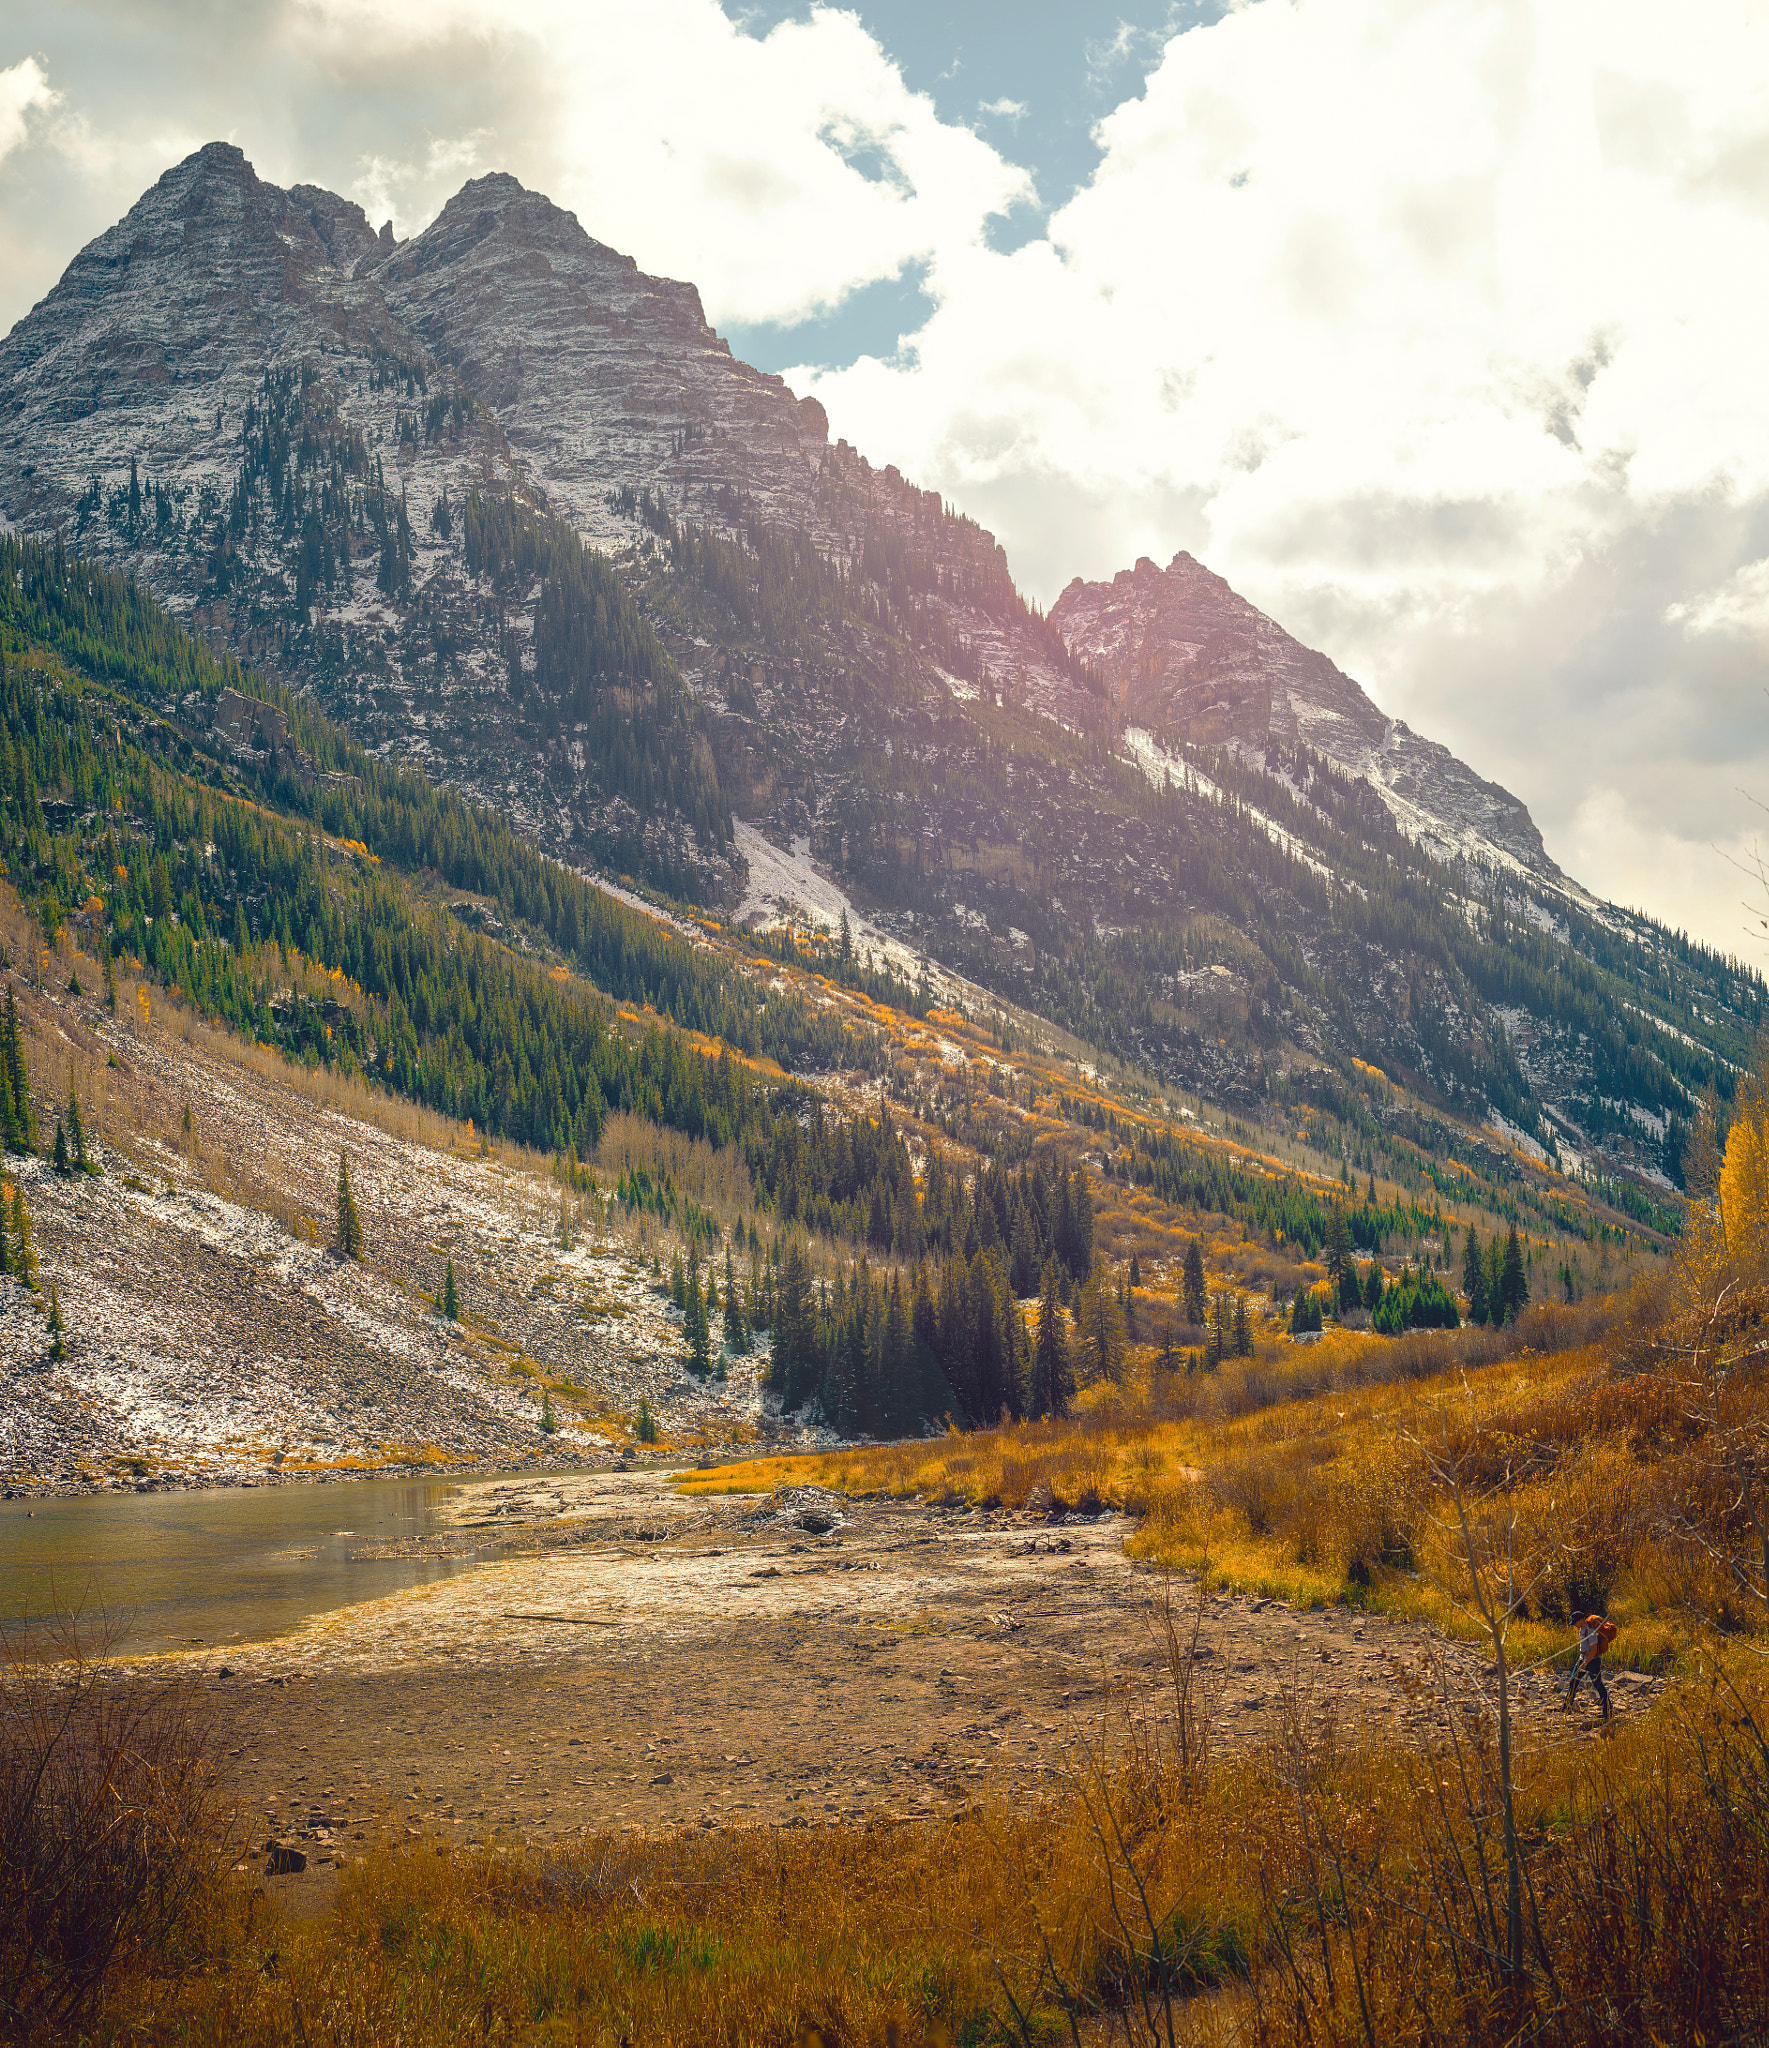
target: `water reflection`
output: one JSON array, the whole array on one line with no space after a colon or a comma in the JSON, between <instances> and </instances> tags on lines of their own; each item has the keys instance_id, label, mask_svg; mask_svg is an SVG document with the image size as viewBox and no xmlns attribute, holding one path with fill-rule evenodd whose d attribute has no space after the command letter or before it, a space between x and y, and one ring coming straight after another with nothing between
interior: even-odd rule
<instances>
[{"instance_id":1,"label":"water reflection","mask_svg":"<svg viewBox=\"0 0 1769 2048\"><path fill-rule=\"evenodd\" d=\"M480 1554L437 1520L441 1502L487 1482L360 1481L251 1489L0 1502L0 1625L10 1628L78 1607L86 1622L123 1630L125 1651L240 1645L288 1632L308 1616L472 1568Z\"/></svg>"}]
</instances>

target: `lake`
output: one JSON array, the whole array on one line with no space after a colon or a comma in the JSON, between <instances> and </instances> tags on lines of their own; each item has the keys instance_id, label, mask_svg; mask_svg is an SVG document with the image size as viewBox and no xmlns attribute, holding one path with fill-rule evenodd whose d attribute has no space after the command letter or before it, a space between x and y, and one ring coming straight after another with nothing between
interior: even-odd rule
<instances>
[{"instance_id":1,"label":"lake","mask_svg":"<svg viewBox=\"0 0 1769 2048\"><path fill-rule=\"evenodd\" d=\"M224 1649L284 1634L312 1615L475 1568L477 1537L452 1529L438 1517L442 1503L492 1479L465 1482L367 1479L319 1484L145 1494L108 1494L0 1503L0 1626L11 1628L77 1607L82 1615L82 1639L95 1642L103 1627L122 1634L115 1646L126 1653L196 1647Z\"/></svg>"}]
</instances>

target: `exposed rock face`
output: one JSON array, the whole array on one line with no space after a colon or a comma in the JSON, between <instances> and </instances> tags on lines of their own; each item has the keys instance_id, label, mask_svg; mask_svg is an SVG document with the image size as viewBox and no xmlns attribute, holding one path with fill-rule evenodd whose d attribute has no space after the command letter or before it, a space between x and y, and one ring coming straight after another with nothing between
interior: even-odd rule
<instances>
[{"instance_id":1,"label":"exposed rock face","mask_svg":"<svg viewBox=\"0 0 1769 2048\"><path fill-rule=\"evenodd\" d=\"M1561 879L1524 804L1509 792L1482 779L1444 748L1383 715L1359 686L1324 655L1303 646L1183 550L1162 570L1146 556L1108 583L1071 582L1050 614L1070 645L1100 667L1130 722L1206 743L1235 742L1263 761L1268 748L1302 742L1374 786L1407 834L1447 854L1500 855L1549 880Z\"/></svg>"},{"instance_id":2,"label":"exposed rock face","mask_svg":"<svg viewBox=\"0 0 1769 2048\"><path fill-rule=\"evenodd\" d=\"M199 631L314 697L362 740L484 800L561 858L736 908L748 891L732 817L839 874L888 940L978 980L1220 1102L1257 1102L1292 1057L1308 1066L1346 1049L1459 1107L1487 1096L1526 1123L1525 1045L1569 1045L1587 1104L1627 1098L1662 1125L1683 1100L1653 1060L1590 1065L1591 1016L1540 977L1516 1031L1448 958L1475 922L1555 921L1578 891L1558 874L1522 804L1372 705L1360 687L1186 555L1066 590L1048 621L1022 603L994 537L829 434L822 408L731 356L690 285L650 277L510 176L476 178L406 244L336 194L266 184L235 147L213 143L167 173L0 344L0 518L129 572ZM1472 861L1452 883L1436 945L1337 924L1317 884L1367 851L1408 864L1397 831ZM540 538L589 575L550 513L612 558L597 604L635 608L621 652L581 661L556 617L542 662ZM214 716L228 752L326 779L263 714L226 701ZM468 551L463 497L482 492L528 549ZM619 781L608 765L637 733L658 773ZM1173 741L1235 744L1238 764L1177 761ZM1549 912L1525 883L1490 876L1495 861L1554 891ZM1369 785L1313 775L1311 749Z\"/></svg>"},{"instance_id":3,"label":"exposed rock face","mask_svg":"<svg viewBox=\"0 0 1769 2048\"><path fill-rule=\"evenodd\" d=\"M653 278L585 233L574 217L501 173L469 182L423 234L402 245L336 194L266 184L234 145L210 144L164 175L119 224L79 253L56 288L0 344L0 516L31 532L65 529L71 544L132 573L212 639L313 693L362 735L495 804L555 851L635 834L631 811L591 793L582 748L522 704L539 585L512 590L466 571L461 524L434 515L476 487L544 503L595 544L619 550L647 540L642 493L673 515L731 533L751 522L805 534L822 558L850 560L881 530L922 559L918 597L1017 695L1058 711L1079 696L1055 635L1030 633L999 545L977 525L829 436L822 407L730 356L690 285ZM741 894L741 860L667 820L643 821L660 859L712 895ZM365 511L369 495L402 511L409 568L390 589ZM692 641L674 646L692 688L722 708L729 687Z\"/></svg>"},{"instance_id":4,"label":"exposed rock face","mask_svg":"<svg viewBox=\"0 0 1769 2048\"><path fill-rule=\"evenodd\" d=\"M706 321L695 287L645 276L633 260L593 240L570 215L505 173L470 181L420 237L399 249L373 272L374 287L433 360L455 366L551 495L587 529L613 529L603 498L622 483L665 488L677 509L706 513L713 493L735 487L785 519L808 519L828 450L827 417L815 400L797 401L781 380L736 361Z\"/></svg>"},{"instance_id":5,"label":"exposed rock face","mask_svg":"<svg viewBox=\"0 0 1769 2048\"><path fill-rule=\"evenodd\" d=\"M119 224L80 252L50 295L0 343L0 512L30 531L65 525L78 545L127 567L216 638L312 688L363 731L494 800L545 841L571 840L570 805L546 787L537 739L507 700L511 675L500 633L532 634L532 608L476 601L458 536L431 529L431 507L476 485L536 490L593 542L619 546L635 538L632 493L651 492L676 515L727 528L746 518L803 531L826 557L852 560L867 530L886 530L927 565L924 603L1008 694L1071 721L1089 708L1052 639L1029 630L994 538L829 435L823 408L730 356L691 285L653 278L506 173L471 180L419 237L400 245L351 202L309 184L284 191L260 179L237 146L214 142L166 173ZM1052 616L1068 645L1100 666L1132 721L1262 751L1271 741L1304 741L1376 787L1405 829L1447 851L1499 853L1548 878L1558 877L1522 804L1377 709L1326 657L1303 647L1186 554L1162 571L1146 558L1108 585L1071 584ZM340 539L341 575L305 593L294 565L300 542L241 457L248 410L276 374L302 377L302 420L331 445L355 433L411 509L412 588L388 594L353 567L369 541Z\"/></svg>"},{"instance_id":6,"label":"exposed rock face","mask_svg":"<svg viewBox=\"0 0 1769 2048\"><path fill-rule=\"evenodd\" d=\"M228 404L257 382L263 365L329 338L332 344L389 342L393 330L377 294L352 288L352 269L376 241L359 207L309 186L287 193L260 180L235 146L214 142L166 173L125 218L79 253L49 295L0 344L0 492L15 523L48 523L87 478L83 470L139 455L155 467L230 466L239 420L225 421Z\"/></svg>"},{"instance_id":7,"label":"exposed rock face","mask_svg":"<svg viewBox=\"0 0 1769 2048\"><path fill-rule=\"evenodd\" d=\"M972 581L1007 580L1005 556L972 521L941 518L941 502L830 440L822 406L793 396L781 378L738 362L707 323L695 287L643 275L632 260L593 240L571 215L503 173L470 181L422 235L402 245L372 231L359 206L310 185L284 192L260 179L235 145L212 143L167 172L122 221L79 253L53 291L0 343L0 509L32 531L68 523L86 547L142 566L157 589L201 583L194 570L178 576L163 535L121 532L96 503L82 517L78 501L94 473L108 492L125 480L129 461L177 492L179 529L190 526L189 485L233 483L244 409L269 371L305 364L345 421L362 429L424 512L442 488L527 476L591 538L629 540L633 524L606 504L623 486L654 489L680 516L730 518L736 505L835 543L863 509L919 527L935 521ZM411 371L442 372L478 409L479 427L429 426L414 443L397 435ZM372 390L365 374L378 356L395 372ZM420 526L420 555L434 546Z\"/></svg>"}]
</instances>

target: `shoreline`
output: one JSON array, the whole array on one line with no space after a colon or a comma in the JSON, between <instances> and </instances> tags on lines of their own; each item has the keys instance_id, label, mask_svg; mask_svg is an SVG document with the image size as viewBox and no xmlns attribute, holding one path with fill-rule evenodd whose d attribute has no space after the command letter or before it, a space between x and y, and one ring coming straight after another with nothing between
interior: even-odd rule
<instances>
[{"instance_id":1,"label":"shoreline","mask_svg":"<svg viewBox=\"0 0 1769 2048\"><path fill-rule=\"evenodd\" d=\"M989 1788L1037 1799L1128 1709L1159 1723L1173 1711L1173 1676L1161 1613L1168 1594L1189 1613L1194 1587L1125 1557L1123 1516L1057 1525L1023 1514L829 1495L816 1488L683 1500L654 1472L499 1481L496 1501L461 1502L454 1530L499 1528L501 1553L469 1570L313 1616L289 1633L225 1653L206 1645L142 1661L198 1685L229 1732L228 1778L251 1821L254 1854L273 1840L302 1849L313 1875L371 1845L382 1826L465 1846L556 1843L596 1833L733 1825L880 1824L938 1816ZM1255 1748L1295 1714L1402 1735L1422 1733L1479 1696L1482 1657L1419 1624L1243 1596L1203 1595L1197 1668L1224 1754ZM1517 1687L1516 1715L1551 1739L1596 1739L1595 1728L1548 1722L1559 1688L1540 1673ZM1664 1680L1615 1675L1618 1723L1631 1719L1663 1691Z\"/></svg>"}]
</instances>

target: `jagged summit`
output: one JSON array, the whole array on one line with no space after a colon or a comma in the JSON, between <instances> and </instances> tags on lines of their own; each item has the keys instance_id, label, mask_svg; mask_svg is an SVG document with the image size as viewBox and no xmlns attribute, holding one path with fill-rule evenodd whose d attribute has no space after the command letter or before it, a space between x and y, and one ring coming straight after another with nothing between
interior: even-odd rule
<instances>
[{"instance_id":1,"label":"jagged summit","mask_svg":"<svg viewBox=\"0 0 1769 2048\"><path fill-rule=\"evenodd\" d=\"M396 245L389 220L377 236L360 206L317 186L303 184L289 188L288 199L306 214L335 268L351 274L387 256Z\"/></svg>"},{"instance_id":2,"label":"jagged summit","mask_svg":"<svg viewBox=\"0 0 1769 2048\"><path fill-rule=\"evenodd\" d=\"M1445 854L1500 855L1550 882L1563 880L1522 800L1478 775L1444 748L1385 715L1326 655L1303 645L1183 549L1162 571L1147 555L1107 583L1072 580L1050 613L1069 644L1099 667L1129 722L1209 743L1233 742L1263 761L1269 748L1304 744L1371 784L1409 835Z\"/></svg>"},{"instance_id":3,"label":"jagged summit","mask_svg":"<svg viewBox=\"0 0 1769 2048\"><path fill-rule=\"evenodd\" d=\"M74 476L110 452L113 434L66 433L72 423L109 414L134 453L153 461L188 460L203 425L194 412L260 375L264 364L325 334L362 343L388 338L384 306L352 284L351 272L376 241L359 206L310 186L287 192L260 179L235 144L210 143L164 174L123 219L80 251L51 292L0 343L0 496L15 522L51 522Z\"/></svg>"},{"instance_id":4,"label":"jagged summit","mask_svg":"<svg viewBox=\"0 0 1769 2048\"><path fill-rule=\"evenodd\" d=\"M1001 690L1075 724L1094 716L1061 643L1098 666L1131 723L1254 749L1301 740L1370 782L1413 836L1557 878L1524 805L1382 712L1325 656L1304 647L1183 551L1163 570L1146 557L1107 585L1072 582L1051 614L1062 640L1031 630L994 537L836 441L820 404L732 357L691 284L655 277L587 232L575 216L505 171L469 179L421 233L402 243L352 201L307 183L285 191L262 179L237 144L212 141L166 172L119 223L80 252L52 292L0 344L0 515L31 531L65 526L81 545L119 561L219 637L303 680L317 647L276 616L298 584L290 520L241 519L241 434L267 377L301 377L304 419L356 434L416 517L410 547L421 572L445 574L448 538L427 528L429 507L478 486L540 494L593 542L617 546L631 539L634 503L648 496L677 516L728 530L739 518L803 532L826 558L849 562L881 530L929 584L928 603ZM344 574L311 594L313 633L372 631L408 706L438 660L429 633L403 658L410 617L351 580L343 535ZM461 760L444 674L441 709L387 733L400 750ZM471 631L449 651L480 695L508 663ZM118 514L131 466L154 486L154 519Z\"/></svg>"},{"instance_id":5,"label":"jagged summit","mask_svg":"<svg viewBox=\"0 0 1769 2048\"><path fill-rule=\"evenodd\" d=\"M171 168L116 226L78 254L53 292L0 342L0 519L30 532L64 531L75 546L126 569L212 638L319 694L365 736L496 803L549 844L562 845L584 824L575 794L548 774L590 770L556 725L539 743L521 679L533 666L536 585L492 592L464 562L462 526L445 512L475 490L562 514L589 542L618 551L667 516L728 534L754 524L805 535L825 560L844 559L888 532L890 559L932 548L964 634L1029 697L1062 709L1074 695L1058 641L1016 642L1019 607L1001 550L983 530L830 436L823 407L730 355L691 284L650 276L549 199L502 171L469 180L420 234L400 243L352 202L311 184L284 191L260 178L238 146L216 142ZM680 658L697 691L699 654L685 646ZM400 551L398 576L384 574L389 534ZM569 770L542 758L564 748Z\"/></svg>"},{"instance_id":6,"label":"jagged summit","mask_svg":"<svg viewBox=\"0 0 1769 2048\"><path fill-rule=\"evenodd\" d=\"M322 187L270 185L233 144L211 144L168 171L0 343L0 520L122 568L205 635L309 694L367 745L460 787L572 864L639 876L739 915L770 900L758 872L809 896L836 873L890 945L957 970L1219 1101L1245 1103L1345 1054L1547 1143L1546 1102L1579 1149L1656 1158L1701 1076L1671 1077L1689 1005L1648 1016L1676 979L1651 928L1593 908L1552 865L1522 804L1377 708L1359 686L1185 553L1067 589L1048 620L1021 599L993 535L830 434L822 407L730 355L691 284L655 277L508 173L473 178L407 242ZM1579 977L1503 951L1514 918L1595 960L1629 959L1631 1005L1604 1016ZM1468 864L1426 877L1409 838ZM1321 775L1320 755L1361 781Z\"/></svg>"}]
</instances>

